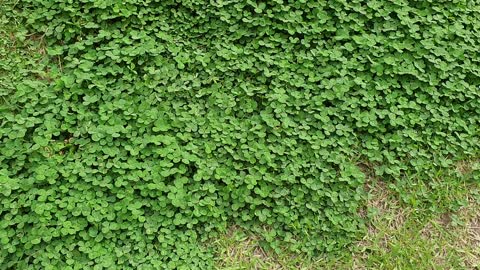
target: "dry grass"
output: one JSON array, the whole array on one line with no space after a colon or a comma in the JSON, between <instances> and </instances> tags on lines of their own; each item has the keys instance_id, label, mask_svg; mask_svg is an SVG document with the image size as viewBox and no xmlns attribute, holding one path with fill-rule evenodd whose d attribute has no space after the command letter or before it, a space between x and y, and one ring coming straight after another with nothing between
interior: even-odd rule
<instances>
[{"instance_id":1,"label":"dry grass","mask_svg":"<svg viewBox=\"0 0 480 270\"><path fill-rule=\"evenodd\" d=\"M285 269L278 257L268 253L259 245L259 238L251 234L247 234L241 229L237 227L231 227L223 237L216 241L215 245L219 247L220 253L216 255L220 258L217 265L217 269L256 269L269 269L274 270Z\"/></svg>"},{"instance_id":2,"label":"dry grass","mask_svg":"<svg viewBox=\"0 0 480 270\"><path fill-rule=\"evenodd\" d=\"M461 253L465 266L469 269L480 269L480 204L473 198L469 198L469 203L467 207L462 208L459 212L448 218L449 222L445 224L445 220L439 220L438 223L446 230L453 241L448 241L447 245L453 250L457 250L460 255Z\"/></svg>"},{"instance_id":3,"label":"dry grass","mask_svg":"<svg viewBox=\"0 0 480 270\"><path fill-rule=\"evenodd\" d=\"M392 235L392 233L402 227L409 214L409 209L403 209L392 193L388 188L384 182L378 182L368 181L366 188L369 194L367 201L366 207L370 213L369 215L370 221L367 228L367 233L363 239L357 244L357 248L364 250L370 247L372 241L376 241L382 248L388 248L388 244Z\"/></svg>"},{"instance_id":4,"label":"dry grass","mask_svg":"<svg viewBox=\"0 0 480 270\"><path fill-rule=\"evenodd\" d=\"M308 270L324 269L325 263L325 259L314 260L286 252L281 254L277 254L271 250L267 251L261 247L259 238L252 234L246 232L240 228L234 226L230 228L226 234L218 239L213 245L218 248L216 269L229 270L285 270L289 269Z\"/></svg>"},{"instance_id":5,"label":"dry grass","mask_svg":"<svg viewBox=\"0 0 480 270\"><path fill-rule=\"evenodd\" d=\"M480 159L471 159L467 160L463 160L456 163L455 162L455 167L456 171L462 175L467 175L473 172L474 169L478 169L478 168L480 165Z\"/></svg>"}]
</instances>

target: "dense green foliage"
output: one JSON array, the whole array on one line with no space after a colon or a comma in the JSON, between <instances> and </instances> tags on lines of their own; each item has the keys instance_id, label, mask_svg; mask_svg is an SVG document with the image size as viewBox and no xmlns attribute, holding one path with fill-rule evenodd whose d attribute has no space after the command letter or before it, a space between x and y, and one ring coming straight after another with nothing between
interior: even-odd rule
<instances>
[{"instance_id":1,"label":"dense green foliage","mask_svg":"<svg viewBox=\"0 0 480 270\"><path fill-rule=\"evenodd\" d=\"M393 179L409 173L434 177L438 168L451 166L456 158L479 154L480 120L480 5L477 1L340 0L318 1L160 1L140 0L118 1L97 0L68 1L21 0L16 7L23 12L28 30L44 36L49 57L48 64L29 63L40 70L34 77L21 73L21 66L7 61L0 66L2 72L20 69L15 83L2 88L0 104L0 265L5 268L72 269L177 269L210 269L212 254L201 244L232 223L260 233L273 249L285 248L309 254L341 249L362 234L363 222L358 213L362 205L365 176L360 166L373 168L376 175Z\"/></svg>"}]
</instances>

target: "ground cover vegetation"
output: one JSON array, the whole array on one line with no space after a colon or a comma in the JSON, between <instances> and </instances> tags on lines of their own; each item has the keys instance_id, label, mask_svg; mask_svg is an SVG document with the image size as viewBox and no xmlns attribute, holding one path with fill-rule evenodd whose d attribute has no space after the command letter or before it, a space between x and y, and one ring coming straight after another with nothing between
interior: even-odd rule
<instances>
[{"instance_id":1,"label":"ground cover vegetation","mask_svg":"<svg viewBox=\"0 0 480 270\"><path fill-rule=\"evenodd\" d=\"M2 269L206 269L228 265L219 259L224 231L253 234L264 250L307 258L344 253L367 234L382 208L367 204L375 195L368 188L383 183L398 203L410 207L415 222L442 213L453 213L468 205L480 176L479 156L480 118L480 3L476 1L352 1L340 0L318 1L172 1L129 0L125 1L54 1L24 0L1 2L0 99L0 265ZM371 253L382 255L363 262L369 267L391 263L377 245ZM397 245L406 239L399 238L393 245L399 258L410 254ZM465 267L474 265L447 257L449 264ZM426 240L414 232L416 247L427 246ZM211 239L220 239L215 247ZM389 265L393 268L410 264Z\"/></svg>"}]
</instances>

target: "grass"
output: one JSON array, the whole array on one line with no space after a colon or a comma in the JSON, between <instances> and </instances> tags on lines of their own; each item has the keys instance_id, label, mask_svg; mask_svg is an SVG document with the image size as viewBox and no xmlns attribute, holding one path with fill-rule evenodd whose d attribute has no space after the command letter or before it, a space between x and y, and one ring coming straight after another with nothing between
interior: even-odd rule
<instances>
[{"instance_id":1,"label":"grass","mask_svg":"<svg viewBox=\"0 0 480 270\"><path fill-rule=\"evenodd\" d=\"M28 34L14 15L13 6L12 1L4 1L0 0L0 105L11 107L12 105L8 103L8 98L15 90L18 84L27 80L38 80L39 82L47 77L45 44L43 38L38 36Z\"/></svg>"},{"instance_id":2,"label":"grass","mask_svg":"<svg viewBox=\"0 0 480 270\"><path fill-rule=\"evenodd\" d=\"M454 173L446 174L444 178L433 180L429 186L418 179L407 178L397 183L388 185L384 182L373 178L368 184L367 215L369 222L368 231L364 238L351 247L349 252L337 257L307 258L285 254L277 254L262 248L260 239L235 227L214 242L217 249L217 269L233 270L252 269L375 269L480 269L480 190L479 185L468 180L474 166L478 166L478 161L461 162L457 167L460 177L453 177ZM417 186L409 192L402 187L407 184ZM417 198L414 204L410 198Z\"/></svg>"}]
</instances>

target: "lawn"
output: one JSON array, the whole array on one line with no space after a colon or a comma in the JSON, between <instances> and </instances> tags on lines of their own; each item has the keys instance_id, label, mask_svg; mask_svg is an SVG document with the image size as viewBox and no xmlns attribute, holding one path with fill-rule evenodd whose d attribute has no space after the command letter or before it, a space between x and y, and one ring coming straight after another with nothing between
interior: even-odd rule
<instances>
[{"instance_id":1,"label":"lawn","mask_svg":"<svg viewBox=\"0 0 480 270\"><path fill-rule=\"evenodd\" d=\"M261 243L255 236L234 228L213 243L217 249L217 269L480 269L480 191L477 184L465 182L459 183L457 179L442 178L437 180L442 187L429 194L437 203L430 203L419 206L414 206L403 201L402 195L395 191L394 184L372 181L368 187L368 202L366 206L369 223L367 233L363 239L352 246L349 253L308 259L304 257L285 254L278 255L274 251L263 249ZM403 196L407 197L423 196L433 191L420 188ZM462 164L460 171L479 163L472 162ZM430 210L438 205L442 205L440 209Z\"/></svg>"},{"instance_id":2,"label":"lawn","mask_svg":"<svg viewBox=\"0 0 480 270\"><path fill-rule=\"evenodd\" d=\"M383 177L376 173L375 168L365 157L350 161L366 176L363 184L364 199L356 214L366 222L363 236L342 249L313 255L291 251L281 245L273 245L267 241L258 226L253 230L247 230L248 226L240 226L225 222L225 227L202 243L202 248L211 252L214 269L412 269L480 269L480 188L479 183L480 161L477 153L459 153L460 160L425 173L408 170L397 177ZM30 120L2 117L13 111L20 110L23 105L9 100L18 91L25 91L27 97L29 89L45 90L45 96L39 98L38 108L44 109L41 100L51 94L48 88L56 78L63 76L63 59L59 57L49 57L46 38L40 33L31 34L26 28L14 7L15 2L3 0L0 4L0 128L9 121L26 121ZM0 222L0 244L23 242L21 234L11 235L7 230L7 221L15 219L15 213L22 213L9 199L19 187L15 187L9 176L9 166L19 166L26 158L17 158L14 162L2 156L11 156L9 145L0 145L0 162L4 164L0 168L0 218L4 219L5 223ZM44 147L39 163L45 159L60 160L69 154L74 155L79 151L87 151L91 149L71 145L69 137ZM0 248L0 269L13 269L13 254L18 251ZM0 142L17 142L15 136L28 129L12 129L9 134L0 134ZM29 255L19 260L18 269L26 269L35 256ZM16 168L19 179L28 178L23 170ZM174 206L183 207L181 198L172 199ZM410 166L407 161L403 160L394 166ZM161 123L156 128L161 131L169 123ZM145 217L140 215L137 220L144 223ZM315 227L304 235L316 232ZM102 269L117 269L113 265ZM89 238L85 235L85 239L103 240L98 238ZM24 225L18 225L17 229L22 230ZM34 115L38 112L25 110ZM40 243L33 239L32 244ZM75 258L69 257L72 264ZM265 225L265 234L269 231ZM82 104L90 102L85 99ZM27 145L33 148L34 143ZM37 210L42 213L48 210ZM30 140L27 133L26 140Z\"/></svg>"}]
</instances>

